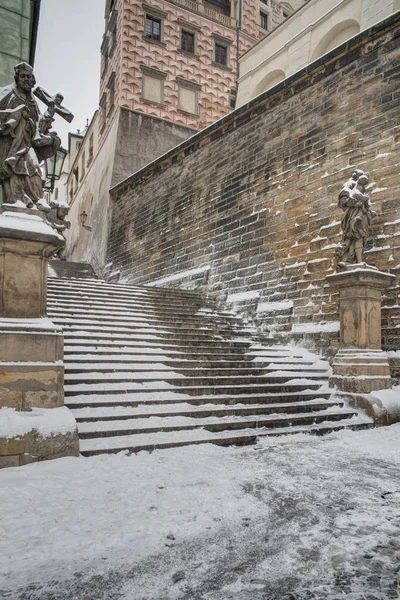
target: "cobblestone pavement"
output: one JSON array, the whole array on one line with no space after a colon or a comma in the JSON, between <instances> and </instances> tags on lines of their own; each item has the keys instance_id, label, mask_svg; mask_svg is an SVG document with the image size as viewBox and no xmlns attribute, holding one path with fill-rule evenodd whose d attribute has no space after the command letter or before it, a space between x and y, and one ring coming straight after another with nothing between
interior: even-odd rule
<instances>
[{"instance_id":1,"label":"cobblestone pavement","mask_svg":"<svg viewBox=\"0 0 400 600\"><path fill-rule=\"evenodd\" d=\"M171 533L165 536L156 552L139 557L131 547L132 559L125 559L110 569L108 562L83 565L71 576L46 580L45 573L39 573L37 579L17 588L0 591L0 600L198 600L384 600L400 598L400 478L398 447L391 448L394 431L400 438L400 426L394 426L391 439L386 440L384 429L367 432L349 432L318 438L297 435L275 443L264 442L255 447L212 451L213 459L224 461L227 455L238 466L232 476L241 494L235 499L216 493L215 516L193 537L186 537L170 522ZM242 510L236 515L227 507L239 498ZM221 510L221 503L226 503L228 519ZM181 519L185 523L185 514L182 510ZM198 492L201 499L202 489L199 485Z\"/></svg>"}]
</instances>

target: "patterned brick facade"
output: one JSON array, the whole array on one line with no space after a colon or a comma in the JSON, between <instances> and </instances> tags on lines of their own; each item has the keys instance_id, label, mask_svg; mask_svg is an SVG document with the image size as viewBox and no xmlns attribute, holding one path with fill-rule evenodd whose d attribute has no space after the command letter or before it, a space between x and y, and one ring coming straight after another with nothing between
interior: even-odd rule
<instances>
[{"instance_id":1,"label":"patterned brick facade","mask_svg":"<svg viewBox=\"0 0 400 600\"><path fill-rule=\"evenodd\" d=\"M108 18L107 27L102 46L100 108L103 118L100 124L103 138L107 135L114 111L118 106L140 112L198 130L202 129L231 111L235 101L238 60L239 55L246 51L268 32L260 27L260 7L268 16L268 30L276 27L287 15L284 8L273 0L243 0L241 11L237 2L232 8L229 2L215 2L184 0L116 0ZM143 88L143 80L146 75L161 81L162 95L159 101L146 99ZM190 112L179 107L179 87L194 90L198 106ZM146 17L157 19L161 24L160 39L153 39L146 34ZM181 49L182 30L188 30L194 37L194 52L186 52ZM217 64L215 45L219 42L228 49L227 65Z\"/></svg>"},{"instance_id":2,"label":"patterned brick facade","mask_svg":"<svg viewBox=\"0 0 400 600\"><path fill-rule=\"evenodd\" d=\"M397 14L346 43L284 82L190 139L112 190L112 222L107 256L124 279L136 283L146 283L174 275L174 285L183 285L185 273L198 276L207 289L240 304L268 330L295 337L314 330L321 346L326 343L332 349L337 342L337 298L327 288L325 277L334 270L334 249L340 241L341 212L337 205L338 191L355 166L367 170L371 182L369 190L373 209L377 212L366 255L367 262L398 276L398 282L384 297L383 322L384 349L400 349L400 176L400 95L399 90L400 60L400 18Z\"/></svg>"}]
</instances>

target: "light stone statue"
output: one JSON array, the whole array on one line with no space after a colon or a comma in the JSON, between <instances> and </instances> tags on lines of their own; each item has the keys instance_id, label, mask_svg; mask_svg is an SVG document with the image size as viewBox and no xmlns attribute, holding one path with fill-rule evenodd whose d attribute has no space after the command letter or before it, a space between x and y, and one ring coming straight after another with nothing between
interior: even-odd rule
<instances>
[{"instance_id":1,"label":"light stone statue","mask_svg":"<svg viewBox=\"0 0 400 600\"><path fill-rule=\"evenodd\" d=\"M338 271L347 269L351 266L358 265L369 266L362 260L363 251L368 234L371 222L376 213L371 210L369 198L366 190L369 180L366 174L360 169L356 169L353 173L351 178L344 184L339 194L339 198L338 205L344 212L341 222L343 234L343 244L337 248L335 255Z\"/></svg>"},{"instance_id":2,"label":"light stone statue","mask_svg":"<svg viewBox=\"0 0 400 600\"><path fill-rule=\"evenodd\" d=\"M22 208L38 209L44 213L51 212L51 207L44 197L42 175L40 163L47 158L52 157L60 146L61 141L56 132L50 131L55 112L68 121L72 121L73 115L61 105L63 98L60 93L52 97L41 88L37 88L34 93L47 104L47 109L44 115L40 113L38 105L33 95L32 91L36 83L32 67L28 63L22 62L15 66L15 83L4 87L0 88L0 181L3 185L4 197L4 204Z\"/></svg>"}]
</instances>

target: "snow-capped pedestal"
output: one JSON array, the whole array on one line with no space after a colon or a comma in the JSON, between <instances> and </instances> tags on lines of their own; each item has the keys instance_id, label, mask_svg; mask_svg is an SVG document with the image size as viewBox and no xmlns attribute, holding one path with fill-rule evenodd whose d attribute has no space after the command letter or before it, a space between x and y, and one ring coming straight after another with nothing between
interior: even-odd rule
<instances>
[{"instance_id":1,"label":"snow-capped pedestal","mask_svg":"<svg viewBox=\"0 0 400 600\"><path fill-rule=\"evenodd\" d=\"M63 331L46 317L48 259L65 244L63 237L46 222L37 209L28 209L13 205L4 205L0 211L0 408L4 407L18 411L29 412L33 409L64 409ZM50 458L63 455L76 455L78 451L76 425L73 433L69 432L64 441L60 432L54 437L48 435L39 453L31 454L31 449L40 447L27 442L37 434L26 432L16 438L11 431L5 436L5 428L1 426L4 413L0 412L0 466L16 465L30 460ZM33 429L39 432L41 417L38 413Z\"/></svg>"},{"instance_id":2,"label":"snow-capped pedestal","mask_svg":"<svg viewBox=\"0 0 400 600\"><path fill-rule=\"evenodd\" d=\"M391 388L392 383L388 358L381 348L381 293L395 281L394 276L363 265L354 265L353 269L333 274L326 278L332 289L339 291L340 297L340 348L335 357L332 365L333 373L330 379L330 385L345 393L360 394L367 394L373 391Z\"/></svg>"},{"instance_id":3,"label":"snow-capped pedestal","mask_svg":"<svg viewBox=\"0 0 400 600\"><path fill-rule=\"evenodd\" d=\"M4 205L0 215L0 286L1 290L0 301L0 317L13 318L38 318L46 316L47 276L48 259L65 244L64 238L57 232L42 217L37 209L24 209L10 205Z\"/></svg>"}]
</instances>

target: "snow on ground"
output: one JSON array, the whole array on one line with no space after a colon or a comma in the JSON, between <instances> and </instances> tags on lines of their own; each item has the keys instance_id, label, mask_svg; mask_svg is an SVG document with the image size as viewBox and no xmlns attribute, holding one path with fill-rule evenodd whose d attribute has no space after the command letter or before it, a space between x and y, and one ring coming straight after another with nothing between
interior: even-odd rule
<instances>
[{"instance_id":1,"label":"snow on ground","mask_svg":"<svg viewBox=\"0 0 400 600\"><path fill-rule=\"evenodd\" d=\"M222 448L208 444L134 455L104 455L91 458L67 458L0 471L1 510L0 515L0 598L16 600L323 600L383 600L400 597L399 576L400 552L400 423L389 427L360 431L344 431L319 438L303 434L261 440L255 447Z\"/></svg>"}]
</instances>

